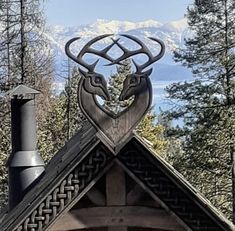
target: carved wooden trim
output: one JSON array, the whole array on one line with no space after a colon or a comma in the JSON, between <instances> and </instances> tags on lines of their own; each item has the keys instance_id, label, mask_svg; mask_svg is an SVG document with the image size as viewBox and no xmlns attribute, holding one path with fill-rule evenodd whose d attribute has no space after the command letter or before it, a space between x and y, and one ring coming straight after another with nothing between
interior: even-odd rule
<instances>
[{"instance_id":1,"label":"carved wooden trim","mask_svg":"<svg viewBox=\"0 0 235 231\"><path fill-rule=\"evenodd\" d=\"M82 77L79 83L78 96L78 100L80 108L87 118L108 141L110 147L113 149L116 155L124 143L131 137L133 129L135 128L150 108L152 100L152 86L149 78L152 72L152 68L146 69L149 66L160 59L164 55L165 49L164 43L160 40L156 38L149 37L149 39L155 42L159 47L159 52L155 57L148 47L141 40L134 36L122 34L117 38L110 40L110 44L101 50L96 49L91 45L103 39L112 36L108 34L98 36L92 39L86 44L85 44L77 56L73 54L70 49L71 44L80 39L79 37L70 39L66 44L65 49L67 55L74 61L79 64L82 68L79 68ZM132 59L136 70L134 73L127 75L123 83L123 88L119 97L120 102L133 96L134 100L130 106L125 110L117 114L106 109L97 102L96 95L107 101L111 99L107 87L106 81L103 75L95 71L95 68L100 59L97 59L94 63L89 64L83 59L86 54L93 54L110 62L106 65L121 65L121 62L133 56L141 54L147 57L143 64L139 65ZM124 37L137 44L139 48L135 50L130 50L122 45L122 43L118 41ZM121 52L120 57L114 58L109 55L109 53L113 46L118 47ZM85 72L83 68L87 69Z\"/></svg>"},{"instance_id":2,"label":"carved wooden trim","mask_svg":"<svg viewBox=\"0 0 235 231\"><path fill-rule=\"evenodd\" d=\"M157 197L186 224L193 230L208 231L208 230L219 231L223 231L232 230L224 227L220 223L214 222L217 220L210 216L209 216L207 212L198 205L195 198L189 198L189 194L182 190L181 186L176 184L167 174L162 168L161 164L155 157L151 156L151 153L147 150L134 139L126 145L120 152L118 158L123 166L135 177L142 183L146 190Z\"/></svg>"},{"instance_id":3,"label":"carved wooden trim","mask_svg":"<svg viewBox=\"0 0 235 231\"><path fill-rule=\"evenodd\" d=\"M86 116L102 135L106 137L110 141L109 145L114 148L116 153L119 151L124 141L128 139L133 130L148 111L151 105L152 101L152 86L150 81L148 78L144 80L146 85L143 89L139 94L135 96L133 103L125 110L118 114L113 114L105 109L98 103L94 94L92 94L85 90L84 85L84 81L87 81L83 77L79 83L78 98L79 105L81 109Z\"/></svg>"},{"instance_id":4,"label":"carved wooden trim","mask_svg":"<svg viewBox=\"0 0 235 231\"><path fill-rule=\"evenodd\" d=\"M90 154L83 159L77 166L73 166L71 169L53 188L30 213L27 217L25 217L21 223L16 226L12 226L6 230L23 231L27 231L46 230L49 225L66 209L66 207L70 205L81 196L86 189L96 178L101 177L101 173L103 173L106 168L111 162L113 156L107 152L107 150L100 145L93 150L92 150Z\"/></svg>"}]
</instances>

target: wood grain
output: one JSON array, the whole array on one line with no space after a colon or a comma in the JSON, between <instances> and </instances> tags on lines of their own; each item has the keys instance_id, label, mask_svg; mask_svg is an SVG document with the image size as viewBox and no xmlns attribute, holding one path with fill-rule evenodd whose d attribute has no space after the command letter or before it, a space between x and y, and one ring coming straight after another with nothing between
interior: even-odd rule
<instances>
[{"instance_id":1,"label":"wood grain","mask_svg":"<svg viewBox=\"0 0 235 231\"><path fill-rule=\"evenodd\" d=\"M78 94L78 99L79 105L82 111L86 116L91 123L96 127L98 131L102 133L110 142L111 147L113 147L118 151L122 145L128 138L134 129L143 117L147 112L151 105L152 99L152 87L149 78L145 78L145 86L139 94L135 96L133 103L125 110L118 114L111 113L101 106L96 99L95 95L87 91L84 86L84 82L89 80L81 78L79 85Z\"/></svg>"},{"instance_id":2,"label":"wood grain","mask_svg":"<svg viewBox=\"0 0 235 231\"><path fill-rule=\"evenodd\" d=\"M73 210L68 213L57 222L49 231L64 231L68 229L71 230L77 230L86 228L103 227L110 227L111 231L121 230L126 227L132 227L153 228L157 230L177 231L181 231L186 230L181 227L176 220L165 211L161 209L157 209L148 207L138 206L110 206L106 207L84 208L83 209Z\"/></svg>"}]
</instances>

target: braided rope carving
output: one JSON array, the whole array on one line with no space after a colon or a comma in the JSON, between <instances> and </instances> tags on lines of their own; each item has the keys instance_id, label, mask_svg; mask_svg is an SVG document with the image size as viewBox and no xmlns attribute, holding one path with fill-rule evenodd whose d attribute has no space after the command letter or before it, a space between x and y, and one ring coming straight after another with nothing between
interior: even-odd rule
<instances>
[{"instance_id":1,"label":"braided rope carving","mask_svg":"<svg viewBox=\"0 0 235 231\"><path fill-rule=\"evenodd\" d=\"M62 179L56 186L43 200L30 214L21 224L14 229L14 231L38 231L45 230L50 223L64 210L64 208L72 202L104 168L111 160L111 156L106 154L108 153L101 148L97 148L99 149L93 151Z\"/></svg>"},{"instance_id":2,"label":"braided rope carving","mask_svg":"<svg viewBox=\"0 0 235 231\"><path fill-rule=\"evenodd\" d=\"M194 230L207 231L222 231L222 229L216 224L213 221L195 202L191 199L166 175L155 161L149 159L138 149L133 148L133 145L129 146L130 147L125 147L123 151L118 155L118 159L139 179L159 198L173 211L190 227Z\"/></svg>"}]
</instances>

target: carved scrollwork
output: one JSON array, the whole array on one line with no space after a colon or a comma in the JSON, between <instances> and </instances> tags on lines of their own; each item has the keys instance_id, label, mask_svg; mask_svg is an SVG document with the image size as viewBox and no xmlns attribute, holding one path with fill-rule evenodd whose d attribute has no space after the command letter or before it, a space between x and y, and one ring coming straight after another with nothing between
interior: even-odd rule
<instances>
[{"instance_id":1,"label":"carved scrollwork","mask_svg":"<svg viewBox=\"0 0 235 231\"><path fill-rule=\"evenodd\" d=\"M165 47L161 40L154 38L148 38L160 45L160 51L155 57L148 48L142 41L135 37L130 35L120 35L120 38L111 40L111 44L101 50L97 50L91 47L93 44L112 35L101 35L88 42L81 50L77 56L73 55L70 49L70 45L80 38L74 38L68 41L65 48L67 55L81 66L87 70L85 71L79 68L82 77L79 84L78 93L78 101L81 109L86 116L99 132L107 138L112 147L113 147L118 151L121 145L130 135L139 122L147 112L151 105L152 97L152 87L149 77L153 69L144 70L150 65L159 60L164 55ZM130 57L142 54L147 56L147 61L139 66L134 60L132 60L136 70L135 72L127 76L123 84L123 88L119 98L120 101L128 99L134 95L134 100L130 106L120 113L116 114L106 109L98 103L96 97L97 95L108 101L110 98L106 82L102 74L96 72L95 68L100 59L91 64L87 64L83 59L84 54L93 54L109 61L108 65L121 65L121 62ZM130 50L123 46L120 40L123 37L130 40L137 44L140 48L136 50ZM107 53L116 45L121 51L121 56L115 59Z\"/></svg>"},{"instance_id":2,"label":"carved scrollwork","mask_svg":"<svg viewBox=\"0 0 235 231\"><path fill-rule=\"evenodd\" d=\"M205 231L210 230L217 231L221 231L223 230L209 217L207 213L203 211L198 203L188 196L183 189L172 180L171 176L167 175L162 165L155 157L151 157L144 149L134 142L130 142L122 149L118 155L118 158L126 168L130 170L145 186L147 190L156 195L156 197L166 204L168 208L181 218L192 230L196 230Z\"/></svg>"},{"instance_id":3,"label":"carved scrollwork","mask_svg":"<svg viewBox=\"0 0 235 231\"><path fill-rule=\"evenodd\" d=\"M32 210L27 218L23 222L13 229L15 231L28 231L45 230L50 223L74 200L76 199L95 177L99 175L104 168L109 164L112 158L113 157L100 147L93 151L73 169L65 175L61 181L56 185L51 192L47 194L43 200Z\"/></svg>"}]
</instances>

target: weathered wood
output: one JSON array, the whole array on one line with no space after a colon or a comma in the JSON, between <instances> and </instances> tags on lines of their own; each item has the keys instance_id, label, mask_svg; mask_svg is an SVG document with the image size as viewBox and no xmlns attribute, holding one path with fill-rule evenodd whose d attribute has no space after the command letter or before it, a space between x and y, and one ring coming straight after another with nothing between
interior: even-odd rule
<instances>
[{"instance_id":1,"label":"weathered wood","mask_svg":"<svg viewBox=\"0 0 235 231\"><path fill-rule=\"evenodd\" d=\"M115 164L106 175L106 199L107 205L118 205L118 206L122 205L126 205L126 182L125 173L121 167L116 164ZM125 226L119 227L121 226L118 226L114 227L108 227L108 231L127 231L127 227ZM122 219L118 220L121 221Z\"/></svg>"},{"instance_id":2,"label":"weathered wood","mask_svg":"<svg viewBox=\"0 0 235 231\"><path fill-rule=\"evenodd\" d=\"M108 231L127 231L127 227L125 226L117 226L113 227L108 227Z\"/></svg>"},{"instance_id":3,"label":"weathered wood","mask_svg":"<svg viewBox=\"0 0 235 231\"><path fill-rule=\"evenodd\" d=\"M125 173L121 167L115 164L106 175L106 199L107 205L125 205L126 203L126 184Z\"/></svg>"},{"instance_id":4,"label":"weathered wood","mask_svg":"<svg viewBox=\"0 0 235 231\"><path fill-rule=\"evenodd\" d=\"M104 35L98 36L87 43L76 56L70 51L70 45L80 38L71 38L66 44L65 49L67 56L87 70L85 71L79 68L82 77L79 83L78 98L79 104L82 111L90 122L109 140L112 147L116 150L129 138L133 130L141 120L151 106L152 96L152 86L149 77L152 72L152 68L145 70L148 66L162 58L165 52L165 46L163 42L156 38L148 38L160 45L160 51L155 57L144 43L135 36L127 35L122 35L120 36L130 39L142 48L132 51L124 47L118 42L120 38L112 42L112 43L102 50L97 50L91 47L94 43L111 35L108 34ZM127 75L123 83L123 88L119 97L119 101L126 100L133 96L134 98L133 103L123 111L117 114L108 110L97 101L96 96L103 98L105 100L110 101L110 97L106 81L103 75L95 71L95 68L99 60L93 64L89 64L83 60L83 56L88 53L97 55L111 62L108 65L120 65L120 62L139 54L143 54L147 55L148 59L144 64L138 65L133 61L136 68L136 72ZM112 57L108 53L113 46L118 46L123 53L120 57L116 58Z\"/></svg>"},{"instance_id":5,"label":"weathered wood","mask_svg":"<svg viewBox=\"0 0 235 231\"><path fill-rule=\"evenodd\" d=\"M190 231L191 231L190 227L184 222L183 221L180 217L171 210L169 208L163 201L159 199L159 197L155 194L142 182L132 173L129 169L118 160L115 161L125 170L125 171L132 179L144 189L157 203L174 217L182 226L185 230Z\"/></svg>"},{"instance_id":6,"label":"weathered wood","mask_svg":"<svg viewBox=\"0 0 235 231\"><path fill-rule=\"evenodd\" d=\"M148 207L132 206L111 206L109 207L103 207L85 208L71 211L59 220L50 230L51 231L79 230L79 229L101 227L110 227L109 231L110 230L114 231L119 230L125 230L126 227L133 227L152 228L161 230L174 231L185 231L185 229L177 222L175 218L168 213L162 209L157 209Z\"/></svg>"},{"instance_id":7,"label":"weathered wood","mask_svg":"<svg viewBox=\"0 0 235 231\"><path fill-rule=\"evenodd\" d=\"M127 194L127 198L126 198L128 206L129 205L133 205L137 202L138 202L141 197L142 197L145 192L142 187L137 184L136 184L131 191Z\"/></svg>"},{"instance_id":8,"label":"weathered wood","mask_svg":"<svg viewBox=\"0 0 235 231\"><path fill-rule=\"evenodd\" d=\"M110 146L114 148L116 152L120 150L121 146L124 142L131 135L132 131L147 112L151 105L152 99L152 86L150 81L148 77L142 79L142 90L136 95L134 100L132 104L125 110L117 115L112 113L108 111L100 105L96 99L96 96L87 89L86 88L87 85L92 85L87 83L90 80L86 78L82 78L79 84L78 97L79 106L83 112L89 120L98 130L102 135L106 137L109 141Z\"/></svg>"},{"instance_id":9,"label":"weathered wood","mask_svg":"<svg viewBox=\"0 0 235 231\"><path fill-rule=\"evenodd\" d=\"M93 203L96 205L100 206L104 206L106 204L106 200L104 195L101 193L103 192L101 192L95 188L95 185L92 189L91 187L91 190L87 192L87 195L88 197L91 201Z\"/></svg>"}]
</instances>

